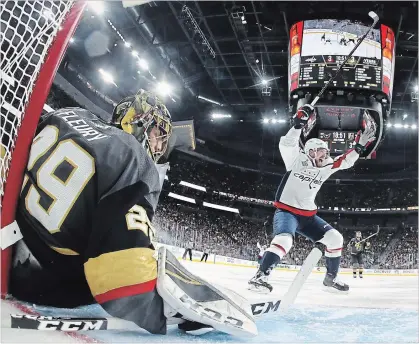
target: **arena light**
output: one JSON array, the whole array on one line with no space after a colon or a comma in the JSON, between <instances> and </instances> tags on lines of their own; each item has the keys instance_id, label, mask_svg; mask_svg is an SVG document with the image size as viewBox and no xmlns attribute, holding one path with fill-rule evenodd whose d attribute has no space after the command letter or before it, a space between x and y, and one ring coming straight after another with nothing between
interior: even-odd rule
<instances>
[{"instance_id":1,"label":"arena light","mask_svg":"<svg viewBox=\"0 0 419 344\"><path fill-rule=\"evenodd\" d=\"M144 70L148 70L149 68L147 61L145 59L141 59L141 57L138 62L138 64L140 67L141 68Z\"/></svg>"},{"instance_id":2,"label":"arena light","mask_svg":"<svg viewBox=\"0 0 419 344\"><path fill-rule=\"evenodd\" d=\"M277 120L275 119L271 119L271 123L276 124L277 122Z\"/></svg>"},{"instance_id":3,"label":"arena light","mask_svg":"<svg viewBox=\"0 0 419 344\"><path fill-rule=\"evenodd\" d=\"M389 122L387 122L386 126L390 128L391 126L392 128L392 124Z\"/></svg>"},{"instance_id":4,"label":"arena light","mask_svg":"<svg viewBox=\"0 0 419 344\"><path fill-rule=\"evenodd\" d=\"M101 1L89 1L88 3L90 8L97 14L100 15L104 13L105 9L104 3Z\"/></svg>"},{"instance_id":5,"label":"arena light","mask_svg":"<svg viewBox=\"0 0 419 344\"><path fill-rule=\"evenodd\" d=\"M268 82L266 79L262 79L261 83L265 86L269 83Z\"/></svg>"},{"instance_id":6,"label":"arena light","mask_svg":"<svg viewBox=\"0 0 419 344\"><path fill-rule=\"evenodd\" d=\"M237 208L233 208L224 206L221 206L216 204L205 202L203 202L203 206L215 209L222 210L239 214L239 210Z\"/></svg>"},{"instance_id":7,"label":"arena light","mask_svg":"<svg viewBox=\"0 0 419 344\"><path fill-rule=\"evenodd\" d=\"M417 92L418 92L419 88L417 84L414 88L414 91Z\"/></svg>"},{"instance_id":8,"label":"arena light","mask_svg":"<svg viewBox=\"0 0 419 344\"><path fill-rule=\"evenodd\" d=\"M131 43L130 42L126 42L124 43L125 47L130 48L131 47Z\"/></svg>"},{"instance_id":9,"label":"arena light","mask_svg":"<svg viewBox=\"0 0 419 344\"><path fill-rule=\"evenodd\" d=\"M196 204L196 201L192 198L187 197L170 192L169 192L168 196L176 199L191 203Z\"/></svg>"},{"instance_id":10,"label":"arena light","mask_svg":"<svg viewBox=\"0 0 419 344\"><path fill-rule=\"evenodd\" d=\"M269 119L268 118L264 118L263 120L263 124L264 122L265 124L269 122Z\"/></svg>"},{"instance_id":11,"label":"arena light","mask_svg":"<svg viewBox=\"0 0 419 344\"><path fill-rule=\"evenodd\" d=\"M190 183L183 181L182 181L178 184L181 185L191 188L205 192L206 192L206 188L195 184Z\"/></svg>"},{"instance_id":12,"label":"arena light","mask_svg":"<svg viewBox=\"0 0 419 344\"><path fill-rule=\"evenodd\" d=\"M198 95L198 99L200 99L208 102L214 104L221 106L222 106L224 105L216 101L205 97L200 95Z\"/></svg>"},{"instance_id":13,"label":"arena light","mask_svg":"<svg viewBox=\"0 0 419 344\"><path fill-rule=\"evenodd\" d=\"M229 118L231 118L231 115L230 114L216 113L212 113L211 116L214 119Z\"/></svg>"},{"instance_id":14,"label":"arena light","mask_svg":"<svg viewBox=\"0 0 419 344\"><path fill-rule=\"evenodd\" d=\"M161 94L162 95L170 95L172 91L172 87L167 82L163 81L157 84L157 92Z\"/></svg>"},{"instance_id":15,"label":"arena light","mask_svg":"<svg viewBox=\"0 0 419 344\"><path fill-rule=\"evenodd\" d=\"M410 125L406 124L403 126L405 129L409 128L409 126Z\"/></svg>"},{"instance_id":16,"label":"arena light","mask_svg":"<svg viewBox=\"0 0 419 344\"><path fill-rule=\"evenodd\" d=\"M397 128L401 128L404 126L402 124L398 123L394 124L394 127Z\"/></svg>"},{"instance_id":17,"label":"arena light","mask_svg":"<svg viewBox=\"0 0 419 344\"><path fill-rule=\"evenodd\" d=\"M404 113L402 119L405 120L408 116L409 115L405 113L405 115Z\"/></svg>"},{"instance_id":18,"label":"arena light","mask_svg":"<svg viewBox=\"0 0 419 344\"><path fill-rule=\"evenodd\" d=\"M131 52L132 56L137 57L138 57L138 52L134 50Z\"/></svg>"},{"instance_id":19,"label":"arena light","mask_svg":"<svg viewBox=\"0 0 419 344\"><path fill-rule=\"evenodd\" d=\"M74 43L75 40L72 36L70 39L70 43Z\"/></svg>"},{"instance_id":20,"label":"arena light","mask_svg":"<svg viewBox=\"0 0 419 344\"><path fill-rule=\"evenodd\" d=\"M115 85L116 86L117 86L115 82L114 81L113 76L109 73L105 71L101 68L100 67L99 72L101 75L103 79L106 83L111 83Z\"/></svg>"},{"instance_id":21,"label":"arena light","mask_svg":"<svg viewBox=\"0 0 419 344\"><path fill-rule=\"evenodd\" d=\"M414 125L411 125L411 129L417 129L417 125L416 124L412 124Z\"/></svg>"}]
</instances>

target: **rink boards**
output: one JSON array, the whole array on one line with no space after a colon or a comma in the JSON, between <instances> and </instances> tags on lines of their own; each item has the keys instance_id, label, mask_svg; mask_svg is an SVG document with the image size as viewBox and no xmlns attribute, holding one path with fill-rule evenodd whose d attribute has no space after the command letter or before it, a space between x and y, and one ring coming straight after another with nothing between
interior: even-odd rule
<instances>
[{"instance_id":1,"label":"rink boards","mask_svg":"<svg viewBox=\"0 0 419 344\"><path fill-rule=\"evenodd\" d=\"M219 255L209 254L206 264L211 264L242 267L257 268L257 262L253 261L235 258ZM418 276L418 269L364 269L364 275L372 275L395 276ZM157 244L157 246L165 246L181 261L185 250L186 249L174 246L162 244ZM275 270L294 272L299 271L300 267L299 265L294 265L280 264ZM199 251L193 250L192 258L192 262L200 262L203 252ZM342 268L339 270L341 274L352 274L352 268ZM317 267L313 269L313 273L325 273L325 267ZM189 255L185 258L189 261Z\"/></svg>"}]
</instances>

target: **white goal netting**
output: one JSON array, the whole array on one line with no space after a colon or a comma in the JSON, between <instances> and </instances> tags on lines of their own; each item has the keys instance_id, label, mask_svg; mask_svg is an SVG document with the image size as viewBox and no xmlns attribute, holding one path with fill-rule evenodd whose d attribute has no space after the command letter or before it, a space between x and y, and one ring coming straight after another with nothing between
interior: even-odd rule
<instances>
[{"instance_id":1,"label":"white goal netting","mask_svg":"<svg viewBox=\"0 0 419 344\"><path fill-rule=\"evenodd\" d=\"M0 62L1 92L0 104L1 108L1 146L0 175L1 181L0 190L3 197L4 188L20 126L25 116L25 111L35 84L46 58L48 51L62 27L63 22L73 5L75 1L50 1L41 0L37 1L0 1L0 18L1 28L0 32L1 50Z\"/></svg>"}]
</instances>

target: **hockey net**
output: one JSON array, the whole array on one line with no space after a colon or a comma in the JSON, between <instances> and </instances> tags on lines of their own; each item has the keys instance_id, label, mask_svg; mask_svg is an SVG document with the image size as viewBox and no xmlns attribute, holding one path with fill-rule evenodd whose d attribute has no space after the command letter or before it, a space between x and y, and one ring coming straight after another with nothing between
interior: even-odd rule
<instances>
[{"instance_id":1,"label":"hockey net","mask_svg":"<svg viewBox=\"0 0 419 344\"><path fill-rule=\"evenodd\" d=\"M24 172L33 136L53 79L69 42L83 11L84 3L69 0L61 1L38 0L40 1L0 1L1 45L0 67L1 79L1 96L0 100L1 110L1 147L0 163L1 217L1 296L7 294L8 278L11 255L11 245L22 237L15 221L15 212Z\"/></svg>"}]
</instances>

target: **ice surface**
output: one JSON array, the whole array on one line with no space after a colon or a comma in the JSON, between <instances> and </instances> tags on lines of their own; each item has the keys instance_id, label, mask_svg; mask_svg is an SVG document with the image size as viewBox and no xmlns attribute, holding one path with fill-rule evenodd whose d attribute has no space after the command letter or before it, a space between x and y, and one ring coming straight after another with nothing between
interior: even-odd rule
<instances>
[{"instance_id":1,"label":"ice surface","mask_svg":"<svg viewBox=\"0 0 419 344\"><path fill-rule=\"evenodd\" d=\"M302 50L301 56L303 57L303 61L305 56L324 55L348 55L356 44L349 43L345 46L338 43L339 35L337 34L330 34L326 33L326 37L331 39L331 43L326 43L320 39L323 35L323 32L311 32L308 30L304 34ZM360 45L354 53L354 56L358 56L381 59L381 50L380 43L366 38Z\"/></svg>"},{"instance_id":2,"label":"ice surface","mask_svg":"<svg viewBox=\"0 0 419 344\"><path fill-rule=\"evenodd\" d=\"M174 327L170 327L167 336L151 335L144 331L91 331L80 336L81 332L69 336L62 333L27 330L12 330L2 329L1 342L33 342L63 343L76 342L149 343L210 343L214 342L223 343L249 342L254 343L360 343L364 342L375 343L405 343L418 342L418 276L406 276L366 275L363 280L353 279L350 274L341 275L341 279L350 285L351 289L349 295L338 295L325 292L322 288L323 274L313 272L299 295L295 304L287 314L266 316L257 320L259 336L252 339L239 339L217 332L213 332L200 337L195 337L183 334ZM247 290L247 282L255 272L255 268L224 266L201 263L192 263L187 261L183 263L193 272L219 285L231 288L253 302L281 298L294 277L296 272L282 271L274 271L271 280L274 290L270 295L257 294ZM91 316L105 316L100 307L96 305L73 310L60 310L38 306L34 310L44 315ZM8 317L11 311L2 303L2 319Z\"/></svg>"}]
</instances>

